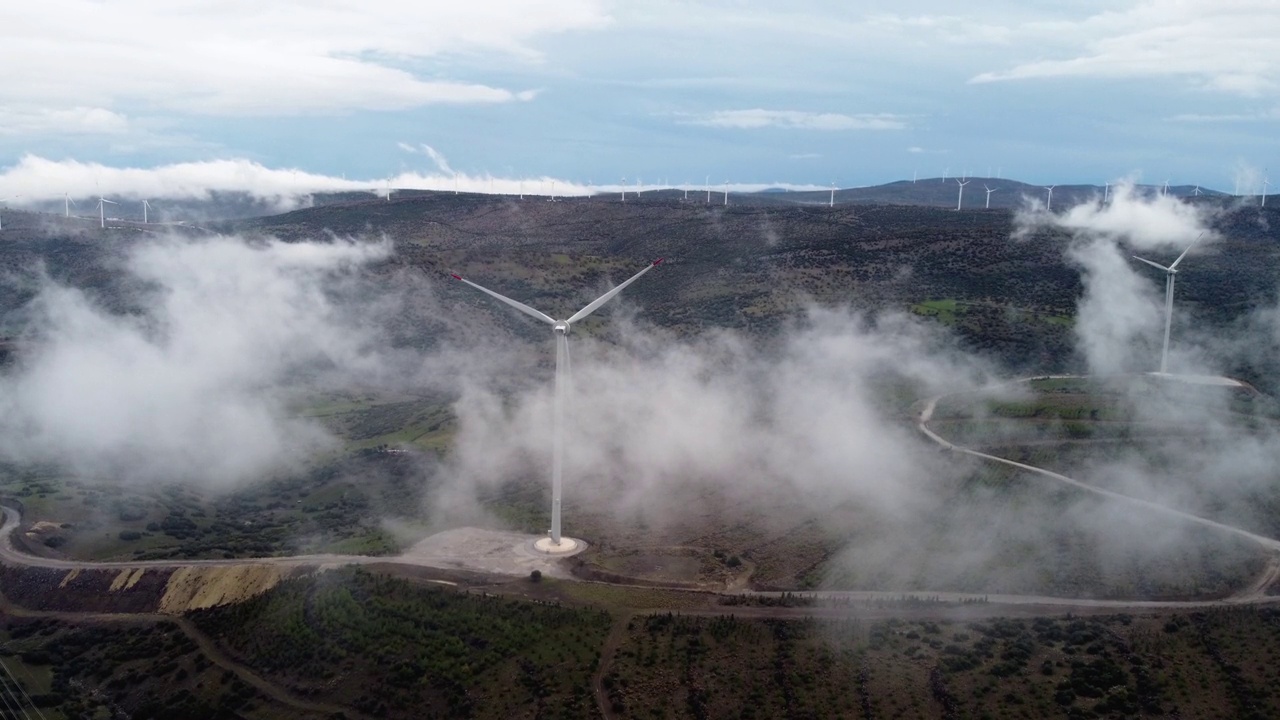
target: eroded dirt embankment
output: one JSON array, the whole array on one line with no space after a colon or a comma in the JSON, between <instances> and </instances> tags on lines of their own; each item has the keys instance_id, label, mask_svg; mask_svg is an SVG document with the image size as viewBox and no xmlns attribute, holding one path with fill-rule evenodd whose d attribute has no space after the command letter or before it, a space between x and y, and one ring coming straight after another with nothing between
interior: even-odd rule
<instances>
[{"instance_id":1,"label":"eroded dirt embankment","mask_svg":"<svg viewBox=\"0 0 1280 720\"><path fill-rule=\"evenodd\" d=\"M139 568L116 570L66 570L45 568L0 566L0 589L14 604L33 609L78 612L111 613L161 613L177 615L192 610L239 602L267 591L286 578L311 572L313 568L247 564L231 566L171 568Z\"/></svg>"}]
</instances>

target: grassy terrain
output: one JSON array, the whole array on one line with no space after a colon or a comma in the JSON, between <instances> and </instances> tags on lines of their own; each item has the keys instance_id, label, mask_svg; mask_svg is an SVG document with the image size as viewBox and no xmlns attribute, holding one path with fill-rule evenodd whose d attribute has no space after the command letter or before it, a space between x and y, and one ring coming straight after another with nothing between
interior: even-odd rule
<instances>
[{"instance_id":1,"label":"grassy terrain","mask_svg":"<svg viewBox=\"0 0 1280 720\"><path fill-rule=\"evenodd\" d=\"M796 608L722 606L717 616L681 615L678 609L634 616L629 608L677 605L705 613L709 606L677 593L597 586L607 594L577 599L610 608L568 607L549 599L531 602L422 585L359 571L338 571L287 582L250 601L187 616L227 657L281 692L321 706L346 708L347 717L428 718L598 718L592 675L600 669L600 694L613 716L623 718L879 718L989 717L994 719L1107 717L1270 718L1280 712L1280 609L1251 607L1180 613L960 620L958 608L918 606L886 620L884 608L847 607L837 619L796 618ZM49 717L225 717L228 710L248 718L318 717L281 703L213 663L182 630L167 621L115 625L0 617L0 657ZM524 580L503 591L519 595L518 585L547 598L590 586Z\"/></svg>"},{"instance_id":2,"label":"grassy terrain","mask_svg":"<svg viewBox=\"0 0 1280 720\"><path fill-rule=\"evenodd\" d=\"M284 583L267 594L241 604L194 614L196 624L222 640L238 657L304 695L353 706L371 715L428 718L494 717L588 718L594 709L588 680L611 619L600 610L574 609L428 589L359 571L343 571Z\"/></svg>"},{"instance_id":3,"label":"grassy terrain","mask_svg":"<svg viewBox=\"0 0 1280 720\"><path fill-rule=\"evenodd\" d=\"M141 623L128 626L67 623L54 620L24 620L0 616L0 658L45 720L101 719L120 717L162 717L198 720L233 717L262 719L293 717L320 718L320 713L308 713L283 705L250 686L230 672L211 663L194 642L170 623Z\"/></svg>"},{"instance_id":4,"label":"grassy terrain","mask_svg":"<svg viewBox=\"0 0 1280 720\"><path fill-rule=\"evenodd\" d=\"M1280 612L1248 609L1175 616L1013 619L969 623L938 621L805 621L713 619L660 615L633 619L607 681L614 708L628 717L706 718L957 717L1020 718L1145 717L1273 717L1280 708L1274 650L1256 651L1280 640Z\"/></svg>"}]
</instances>

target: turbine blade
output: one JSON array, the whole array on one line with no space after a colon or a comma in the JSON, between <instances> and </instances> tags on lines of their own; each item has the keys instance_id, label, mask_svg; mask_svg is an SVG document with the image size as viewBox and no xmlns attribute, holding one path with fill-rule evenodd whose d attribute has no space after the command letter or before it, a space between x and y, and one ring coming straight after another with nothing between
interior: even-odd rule
<instances>
[{"instance_id":1,"label":"turbine blade","mask_svg":"<svg viewBox=\"0 0 1280 720\"><path fill-rule=\"evenodd\" d=\"M541 312L529 306L485 288L456 274L451 273L452 277L463 282L520 311L544 322L551 325L555 325L556 321L552 318Z\"/></svg>"},{"instance_id":2,"label":"turbine blade","mask_svg":"<svg viewBox=\"0 0 1280 720\"><path fill-rule=\"evenodd\" d=\"M1182 260L1196 243L1202 238L1204 233L1201 233L1183 252L1170 266L1171 270L1175 269Z\"/></svg>"},{"instance_id":3,"label":"turbine blade","mask_svg":"<svg viewBox=\"0 0 1280 720\"><path fill-rule=\"evenodd\" d=\"M572 316L567 321L570 325L588 316L619 293L625 288L647 272L661 263L664 258L659 258L630 278L590 303Z\"/></svg>"},{"instance_id":4,"label":"turbine blade","mask_svg":"<svg viewBox=\"0 0 1280 720\"><path fill-rule=\"evenodd\" d=\"M1167 272L1171 269L1159 264L1142 258L1137 256L1133 256L1133 258L1147 264L1166 272Z\"/></svg>"}]
</instances>

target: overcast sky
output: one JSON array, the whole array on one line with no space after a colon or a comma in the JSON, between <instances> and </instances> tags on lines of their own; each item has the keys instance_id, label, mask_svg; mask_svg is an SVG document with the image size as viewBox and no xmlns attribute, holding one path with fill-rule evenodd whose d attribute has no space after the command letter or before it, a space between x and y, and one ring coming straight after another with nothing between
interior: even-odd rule
<instances>
[{"instance_id":1,"label":"overcast sky","mask_svg":"<svg viewBox=\"0 0 1280 720\"><path fill-rule=\"evenodd\" d=\"M0 196L54 176L70 191L103 181L114 167L175 172L171 165L247 184L275 170L274 182L318 176L362 182L410 174L530 179L529 192L548 183L693 182L856 186L949 173L996 174L1036 183L1101 182L1137 173L1144 182L1207 185L1231 192L1238 176L1258 177L1280 164L1280 3L1275 0L997 0L980 4L918 0L872 3L734 0L519 0L416 1L45 0L6 4L0 23Z\"/></svg>"}]
</instances>

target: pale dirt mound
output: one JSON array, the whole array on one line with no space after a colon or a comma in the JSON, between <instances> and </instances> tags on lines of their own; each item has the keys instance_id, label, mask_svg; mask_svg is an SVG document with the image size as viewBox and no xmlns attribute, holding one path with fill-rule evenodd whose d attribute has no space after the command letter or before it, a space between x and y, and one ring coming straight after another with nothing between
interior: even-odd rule
<instances>
[{"instance_id":1,"label":"pale dirt mound","mask_svg":"<svg viewBox=\"0 0 1280 720\"><path fill-rule=\"evenodd\" d=\"M142 577L145 571L142 567L134 570L123 570L114 578L109 588L109 592L131 589Z\"/></svg>"},{"instance_id":2,"label":"pale dirt mound","mask_svg":"<svg viewBox=\"0 0 1280 720\"><path fill-rule=\"evenodd\" d=\"M195 609L203 609L242 601L267 591L294 572L292 568L280 566L260 564L212 567L191 567L181 568L173 572L169 579L159 605L159 610L164 613L178 614Z\"/></svg>"},{"instance_id":3,"label":"pale dirt mound","mask_svg":"<svg viewBox=\"0 0 1280 720\"><path fill-rule=\"evenodd\" d=\"M49 521L39 521L34 523L28 531L28 534L41 534L51 532L58 532L62 527L57 523Z\"/></svg>"}]
</instances>

